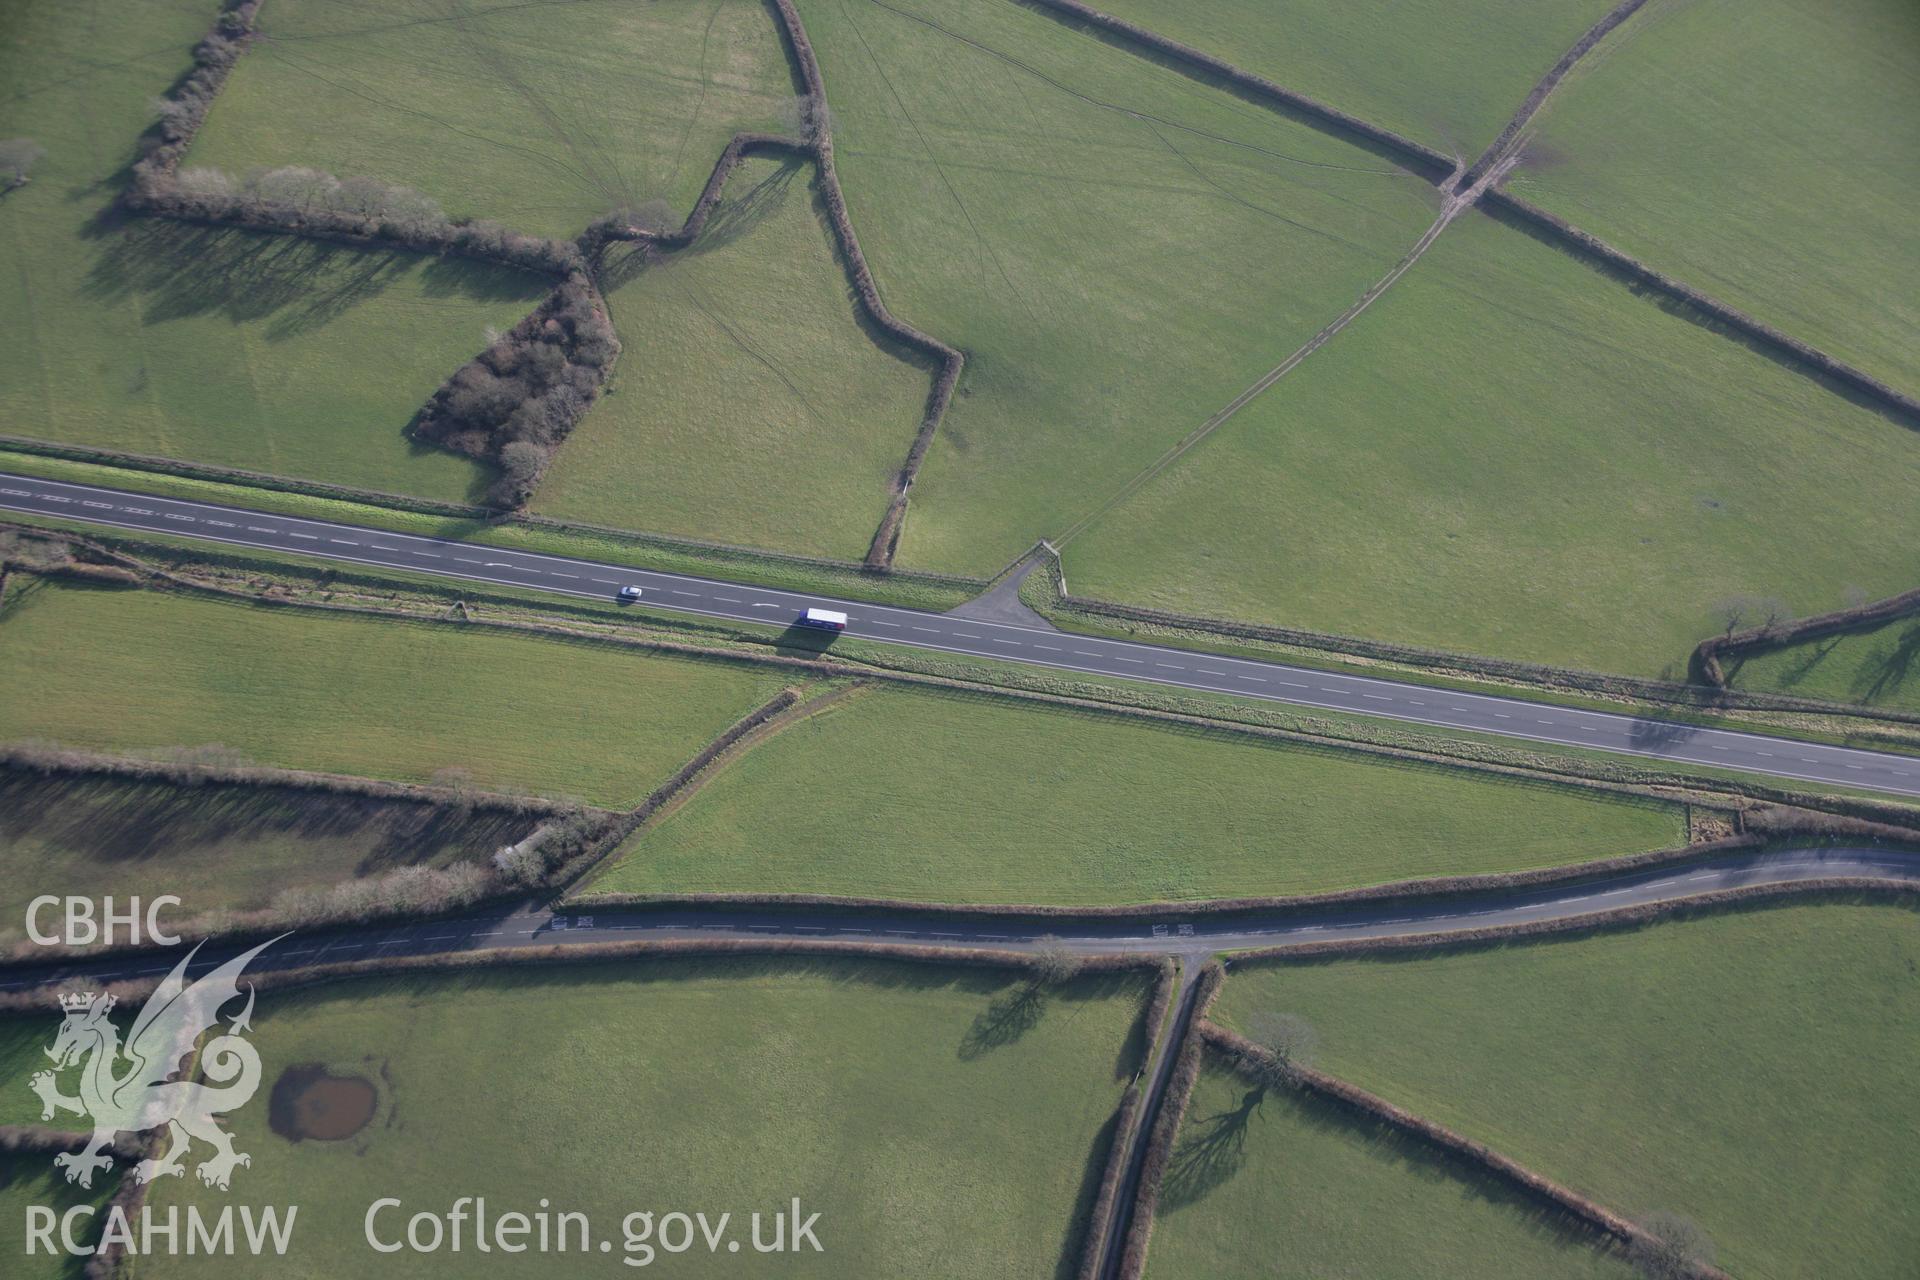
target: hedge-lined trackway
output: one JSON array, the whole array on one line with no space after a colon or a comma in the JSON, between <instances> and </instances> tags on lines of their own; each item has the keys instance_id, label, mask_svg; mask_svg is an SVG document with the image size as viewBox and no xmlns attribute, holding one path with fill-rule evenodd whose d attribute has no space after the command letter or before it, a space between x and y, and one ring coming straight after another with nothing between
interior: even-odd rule
<instances>
[{"instance_id":1,"label":"hedge-lined trackway","mask_svg":"<svg viewBox=\"0 0 1920 1280\"><path fill-rule=\"evenodd\" d=\"M567 913L529 905L452 918L290 937L267 950L250 968L254 972L424 956L627 941L708 942L789 940L921 947L958 952L1031 950L1054 940L1088 955L1209 955L1216 952L1315 943L1368 941L1545 925L1741 890L1850 882L1920 887L1920 853L1862 846L1741 851L1689 864L1498 892L1447 897L1382 899L1330 910L1305 908L1231 916L1196 913L1191 921L1062 915L1035 920L899 910L780 911L712 905ZM0 965L0 992L70 982L136 981L169 971L176 957L150 951L87 959ZM210 968L245 949L242 943L213 943L201 949L194 971Z\"/></svg>"},{"instance_id":2,"label":"hedge-lined trackway","mask_svg":"<svg viewBox=\"0 0 1920 1280\"><path fill-rule=\"evenodd\" d=\"M816 606L848 612L848 633L862 639L1065 670L1092 676L1176 687L1510 738L1920 797L1920 758L1528 701L1512 695L1493 696L1118 640L871 604L487 546L0 473L0 509L588 598L609 599L623 585L639 585L650 604L671 610L773 625L789 624L805 608Z\"/></svg>"}]
</instances>

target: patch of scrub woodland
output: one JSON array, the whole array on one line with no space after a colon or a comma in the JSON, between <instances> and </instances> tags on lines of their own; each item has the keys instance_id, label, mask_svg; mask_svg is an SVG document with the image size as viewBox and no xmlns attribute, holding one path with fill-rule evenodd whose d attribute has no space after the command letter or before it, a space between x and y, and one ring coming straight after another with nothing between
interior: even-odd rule
<instances>
[{"instance_id":1,"label":"patch of scrub woodland","mask_svg":"<svg viewBox=\"0 0 1920 1280\"><path fill-rule=\"evenodd\" d=\"M1735 659L1726 664L1730 686L1739 690L1777 693L1898 710L1920 712L1920 617L1907 617L1872 629L1827 636Z\"/></svg>"},{"instance_id":2,"label":"patch of scrub woodland","mask_svg":"<svg viewBox=\"0 0 1920 1280\"><path fill-rule=\"evenodd\" d=\"M1359 1280L1388 1276L1417 1280L1630 1280L1637 1272L1589 1231L1543 1212L1538 1203L1468 1165L1331 1102L1298 1092L1262 1089L1210 1051L1179 1131L1155 1219L1146 1275L1191 1280L1230 1280L1266 1274Z\"/></svg>"},{"instance_id":3,"label":"patch of scrub woodland","mask_svg":"<svg viewBox=\"0 0 1920 1280\"><path fill-rule=\"evenodd\" d=\"M857 560L867 551L923 412L933 371L879 337L858 315L821 206L815 166L795 160L748 159L735 171L701 238L687 249L664 254L619 245L609 251L604 284L617 330L633 356L618 366L608 392L561 449L532 504L542 514L612 526Z\"/></svg>"},{"instance_id":4,"label":"patch of scrub woodland","mask_svg":"<svg viewBox=\"0 0 1920 1280\"><path fill-rule=\"evenodd\" d=\"M253 166L304 165L346 176L370 176L425 192L453 215L497 220L525 233L568 239L616 207L651 211L675 225L686 215L727 139L740 130L778 130L793 113L794 88L778 32L766 7L754 0L651 0L643 4L607 2L522 4L498 0L279 0L262 6L256 26L261 36L239 63L186 162L239 173Z\"/></svg>"},{"instance_id":5,"label":"patch of scrub woodland","mask_svg":"<svg viewBox=\"0 0 1920 1280\"><path fill-rule=\"evenodd\" d=\"M465 500L483 478L471 463L407 443L402 431L444 377L486 344L489 327L508 328L545 295L547 282L509 269L122 217L112 205L142 133L155 117L152 99L189 66L189 50L206 32L218 7L181 1L127 5L91 0L59 5L3 0L0 20L0 138L27 137L45 151L24 183L0 195L0 432L453 500Z\"/></svg>"},{"instance_id":6,"label":"patch of scrub woodland","mask_svg":"<svg viewBox=\"0 0 1920 1280\"><path fill-rule=\"evenodd\" d=\"M1537 144L1508 186L1650 264L1910 393L1920 390L1920 219L1920 80L1912 71L1920 40L1920 9L1906 0L1837 0L1811 8L1785 0L1656 0L1556 94L1536 122Z\"/></svg>"},{"instance_id":7,"label":"patch of scrub woodland","mask_svg":"<svg viewBox=\"0 0 1920 1280\"><path fill-rule=\"evenodd\" d=\"M1101 0L1098 8L1360 118L1469 161L1494 140L1540 78L1613 5L1611 0L1358 0L1333 5L1313 0Z\"/></svg>"},{"instance_id":8,"label":"patch of scrub woodland","mask_svg":"<svg viewBox=\"0 0 1920 1280\"><path fill-rule=\"evenodd\" d=\"M833 117L837 171L863 248L888 307L903 320L966 352L968 366L915 485L897 562L903 567L986 575L1083 514L1342 312L1419 238L1435 214L1432 188L1378 156L1063 26L1032 10L991 0L798 0L821 64Z\"/></svg>"},{"instance_id":9,"label":"patch of scrub woodland","mask_svg":"<svg viewBox=\"0 0 1920 1280\"><path fill-rule=\"evenodd\" d=\"M415 866L444 866L459 861L479 861L528 834L537 818L287 787L207 783L189 786L100 776L0 768L0 944L24 940L27 904L40 895L128 898L176 895L185 914L262 907L285 890L315 887Z\"/></svg>"},{"instance_id":10,"label":"patch of scrub woodland","mask_svg":"<svg viewBox=\"0 0 1920 1280\"><path fill-rule=\"evenodd\" d=\"M305 611L138 590L42 583L11 585L0 625L0 651L33 657L0 664L0 722L10 735L102 751L141 751L219 743L261 764L424 782L446 768L462 769L481 788L570 796L601 805L631 807L734 722L783 687L779 671L737 663L666 657L630 649L464 628Z\"/></svg>"},{"instance_id":11,"label":"patch of scrub woodland","mask_svg":"<svg viewBox=\"0 0 1920 1280\"><path fill-rule=\"evenodd\" d=\"M1683 816L1674 806L1319 749L996 699L880 689L854 695L781 730L713 774L685 805L630 838L589 891L633 893L793 893L987 903L1112 904L1319 892L1403 879L1552 866L1683 844Z\"/></svg>"},{"instance_id":12,"label":"patch of scrub woodland","mask_svg":"<svg viewBox=\"0 0 1920 1280\"><path fill-rule=\"evenodd\" d=\"M1681 677L1693 645L1722 629L1729 602L1775 601L1792 617L1840 608L1850 588L1874 599L1908 589L1919 579L1920 436L1791 368L1668 309L1519 227L1475 212L1459 219L1373 307L1269 391L1068 546L1064 566L1073 591L1088 597L1611 673Z\"/></svg>"},{"instance_id":13,"label":"patch of scrub woodland","mask_svg":"<svg viewBox=\"0 0 1920 1280\"><path fill-rule=\"evenodd\" d=\"M1845 1275L1870 1280L1904 1279L1920 1251L1920 1223L1910 1210L1920 1192L1914 1140L1920 1133L1920 1095L1891 1083L1905 1078L1920 1031L1920 913L1911 904L1824 902L1694 916L1626 930L1454 952L1237 967L1212 1016L1243 1027L1262 1012L1302 1015L1319 1033L1317 1066L1499 1151L1618 1212L1679 1214L1696 1222L1714 1242L1719 1266L1736 1276Z\"/></svg>"},{"instance_id":14,"label":"patch of scrub woodland","mask_svg":"<svg viewBox=\"0 0 1920 1280\"><path fill-rule=\"evenodd\" d=\"M227 1119L238 1149L253 1155L235 1189L262 1204L299 1203L299 1246L274 1265L289 1280L368 1273L364 1219L375 1196L398 1197L405 1207L375 1220L380 1233L401 1232L413 1211L445 1212L458 1196L485 1197L490 1215L552 1207L585 1213L613 1251L539 1258L540 1274L626 1276L621 1220L632 1211L728 1213L743 1242L753 1213L785 1212L798 1196L822 1246L760 1260L788 1275L1026 1277L1070 1266L1106 1155L1108 1120L1142 1056L1147 975L1089 976L1047 989L1004 971L831 959L745 956L392 977L261 995L254 1036L270 1086L292 1068L370 1084L377 1098L367 1125L337 1139L274 1133L265 1095ZM255 1275L252 1259L147 1258L143 1276ZM426 1277L473 1275L473 1250L398 1255L391 1274ZM654 1259L692 1277L739 1274L740 1256L697 1249ZM188 1176L155 1188L157 1207L226 1202Z\"/></svg>"}]
</instances>

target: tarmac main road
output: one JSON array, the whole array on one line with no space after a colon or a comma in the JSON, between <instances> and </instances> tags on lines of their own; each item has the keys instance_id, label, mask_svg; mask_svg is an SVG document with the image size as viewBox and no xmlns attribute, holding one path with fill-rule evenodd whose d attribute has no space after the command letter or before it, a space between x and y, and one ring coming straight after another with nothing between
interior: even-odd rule
<instances>
[{"instance_id":1,"label":"tarmac main road","mask_svg":"<svg viewBox=\"0 0 1920 1280\"><path fill-rule=\"evenodd\" d=\"M622 586L639 586L648 605L682 612L778 626L790 624L808 606L848 613L847 633L866 640L1443 728L1920 798L1920 758L1401 682L873 604L414 535L0 473L0 509L587 598L610 599Z\"/></svg>"}]
</instances>

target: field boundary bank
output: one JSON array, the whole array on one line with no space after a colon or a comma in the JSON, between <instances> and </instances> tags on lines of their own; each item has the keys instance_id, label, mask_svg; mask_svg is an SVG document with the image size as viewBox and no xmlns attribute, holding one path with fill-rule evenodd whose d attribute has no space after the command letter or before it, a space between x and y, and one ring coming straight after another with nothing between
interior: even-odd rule
<instances>
[{"instance_id":1,"label":"field boundary bank","mask_svg":"<svg viewBox=\"0 0 1920 1280\"><path fill-rule=\"evenodd\" d=\"M267 966L257 963L248 971L248 980L262 990L293 990L340 981L404 974L598 964L625 960L722 957L735 955L893 961L942 966L994 969L1029 975L1038 973L1044 958L1024 950L822 939L638 939L580 944L500 947L305 965ZM1075 976L1155 970L1161 957L1142 954L1104 953L1083 956ZM0 1014L44 1011L50 992L71 980L62 979L21 991L0 993ZM145 998L163 979L151 977L108 982L105 992L129 1001Z\"/></svg>"},{"instance_id":2,"label":"field boundary bank","mask_svg":"<svg viewBox=\"0 0 1920 1280\"><path fill-rule=\"evenodd\" d=\"M1771 884L1750 885L1551 920L1400 936L1282 944L1232 952L1235 963L1303 963L1373 956L1439 955L1457 951L1469 951L1567 936L1575 937L1636 928L1648 924L1753 907L1781 906L1851 898L1882 898L1920 908L1920 882L1853 876L1837 876Z\"/></svg>"},{"instance_id":3,"label":"field boundary bank","mask_svg":"<svg viewBox=\"0 0 1920 1280\"><path fill-rule=\"evenodd\" d=\"M609 867L609 861L620 847L689 803L728 766L793 725L865 689L865 683L819 689L791 685L725 731L631 812L620 815L600 846L579 856L550 885L556 892L551 904L557 909L574 899L590 880ZM612 904L613 896L599 898L580 892L589 905Z\"/></svg>"},{"instance_id":4,"label":"field boundary bank","mask_svg":"<svg viewBox=\"0 0 1920 1280\"><path fill-rule=\"evenodd\" d=\"M584 630L515 618L485 618L468 615L456 620L462 625L543 636L574 643L643 649L703 660L753 663L973 695L983 695L1214 732L1220 732L1473 773L1502 775L1540 783L1665 800L1710 797L1722 807L1737 807L1740 799L1803 809L1827 817L1904 825L1915 816L1898 803L1793 791L1750 780L1705 779L1623 765L1595 765L1582 772L1571 758L1520 756L1521 764L1464 742L1450 751L1198 714L1092 696L876 665L688 643L649 635ZM279 606L376 617L419 624L448 624L457 621L444 612L431 615L387 605L347 604L247 591L197 579L126 557L148 576L151 589L176 589L256 606ZM117 554L71 535L61 535L108 555Z\"/></svg>"},{"instance_id":5,"label":"field boundary bank","mask_svg":"<svg viewBox=\"0 0 1920 1280\"><path fill-rule=\"evenodd\" d=\"M979 592L988 584L984 579L890 566L878 570L858 561L835 559L565 520L523 511L507 512L483 506L444 502L313 480L77 444L0 434L0 450L212 483L220 483L386 509L399 512L473 521L498 528L515 526L608 540L725 565L762 562L851 576L871 583L895 581Z\"/></svg>"},{"instance_id":6,"label":"field boundary bank","mask_svg":"<svg viewBox=\"0 0 1920 1280\"><path fill-rule=\"evenodd\" d=\"M1287 1074L1299 1090L1327 1099L1414 1139L1514 1189L1535 1202L1621 1248L1652 1242L1645 1230L1623 1216L1477 1141L1407 1110L1342 1079L1298 1063L1279 1064L1267 1050L1235 1032L1205 1020L1197 1028L1197 1037L1220 1054L1225 1066L1246 1078L1253 1078L1247 1067L1255 1063L1269 1068L1263 1075ZM1696 1263L1688 1274L1701 1280L1733 1280L1724 1271Z\"/></svg>"},{"instance_id":7,"label":"field boundary bank","mask_svg":"<svg viewBox=\"0 0 1920 1280\"><path fill-rule=\"evenodd\" d=\"M1129 1083L1124 1089L1110 1121L1113 1131L1102 1173L1088 1217L1075 1276L1077 1280L1099 1280L1105 1255L1105 1238L1112 1224L1119 1184L1123 1177L1141 1103L1141 1093L1137 1084Z\"/></svg>"},{"instance_id":8,"label":"field boundary bank","mask_svg":"<svg viewBox=\"0 0 1920 1280\"><path fill-rule=\"evenodd\" d=\"M1462 185L1472 185L1504 156L1514 141L1568 74L1599 42L1644 6L1647 0L1620 0L1617 4L1588 29L1535 84L1520 107L1489 146L1475 161L1461 180Z\"/></svg>"},{"instance_id":9,"label":"field boundary bank","mask_svg":"<svg viewBox=\"0 0 1920 1280\"><path fill-rule=\"evenodd\" d=\"M960 350L894 316L885 304L857 237L837 172L831 126L824 117L828 102L824 78L794 0L768 0L810 106L814 150L831 224L859 303L877 326L901 342L930 356L939 365L920 425L894 483L894 493L871 542L864 564L875 570L890 569L905 513L907 497L964 370L965 358Z\"/></svg>"},{"instance_id":10,"label":"field boundary bank","mask_svg":"<svg viewBox=\"0 0 1920 1280\"><path fill-rule=\"evenodd\" d=\"M1112 1244L1111 1237L1120 1224L1116 1220L1119 1193L1128 1171L1144 1098L1143 1081L1153 1067L1179 976L1175 961L1162 957L1152 993L1140 1019L1147 1040L1143 1060L1133 1080L1125 1086L1113 1118L1113 1136L1085 1229L1074 1280L1101 1280Z\"/></svg>"},{"instance_id":11,"label":"field boundary bank","mask_svg":"<svg viewBox=\"0 0 1920 1280\"><path fill-rule=\"evenodd\" d=\"M595 846L555 871L550 887L563 899L571 885L592 874L614 851L659 812L693 792L696 782L750 735L802 703L801 691L789 685L727 727L631 811L620 816Z\"/></svg>"},{"instance_id":12,"label":"field boundary bank","mask_svg":"<svg viewBox=\"0 0 1920 1280\"><path fill-rule=\"evenodd\" d=\"M1160 1195L1179 1129L1191 1100L1204 1052L1204 1042L1198 1031L1222 987L1226 969L1216 960L1209 960L1191 981L1184 1018L1177 1015L1164 1051L1173 1062L1155 1107L1150 1105L1144 1121L1151 1126L1139 1162L1133 1200L1126 1206L1125 1237L1120 1249L1107 1271L1119 1280L1142 1280Z\"/></svg>"},{"instance_id":13,"label":"field boundary bank","mask_svg":"<svg viewBox=\"0 0 1920 1280\"><path fill-rule=\"evenodd\" d=\"M1920 430L1920 400L1653 268L1496 185L1489 185L1476 203L1481 207L1491 204L1529 222L1562 244L1605 260L1647 286L1688 305L1799 365L1846 387L1909 426ZM1358 135L1397 154L1407 167L1439 186L1458 168L1454 158L1234 65L1227 61L1075 0L1013 0L1023 6L1057 15L1108 37L1136 54L1144 50L1192 72L1222 80L1270 103L1277 103L1344 132ZM1580 56L1633 13L1626 0L1575 44ZM1475 163L1475 182L1500 158L1492 148Z\"/></svg>"},{"instance_id":14,"label":"field boundary bank","mask_svg":"<svg viewBox=\"0 0 1920 1280\"><path fill-rule=\"evenodd\" d=\"M1780 834L1770 837L1739 835L1709 842L1515 872L1498 872L1395 881L1356 888L1283 895L1110 905L982 904L795 893L625 894L571 894L556 905L569 911L633 908L702 907L720 911L762 908L821 909L880 914L922 914L950 919L1095 920L1137 920L1254 915L1285 911L1304 914L1370 904L1442 904L1456 898L1550 887L1572 887L1635 872L1677 868L1738 852L1805 847L1821 836ZM1920 830L1886 829L1879 841L1920 849ZM1862 833L1854 838L1872 840L1876 837Z\"/></svg>"},{"instance_id":15,"label":"field boundary bank","mask_svg":"<svg viewBox=\"0 0 1920 1280\"><path fill-rule=\"evenodd\" d=\"M1357 137L1369 144L1365 149L1385 153L1397 163L1437 185L1458 170L1460 161L1439 151L1190 46L1076 0L1013 0L1018 5L1041 12L1067 26L1086 28L1138 57L1143 53L1215 88L1224 84L1299 118L1350 143Z\"/></svg>"},{"instance_id":16,"label":"field boundary bank","mask_svg":"<svg viewBox=\"0 0 1920 1280\"><path fill-rule=\"evenodd\" d=\"M1691 664L1713 687L1728 688L1722 657L1742 660L1754 654L1785 648L1813 639L1874 629L1920 613L1920 587L1910 591L1878 601L1771 626L1763 626L1704 639L1693 652Z\"/></svg>"},{"instance_id":17,"label":"field boundary bank","mask_svg":"<svg viewBox=\"0 0 1920 1280\"><path fill-rule=\"evenodd\" d=\"M293 789L442 808L459 806L519 816L556 816L578 808L610 814L615 811L546 796L450 787L244 763L181 761L106 753L27 740L0 742L0 768L47 775L102 776L129 783L154 783L189 789L209 785Z\"/></svg>"},{"instance_id":18,"label":"field boundary bank","mask_svg":"<svg viewBox=\"0 0 1920 1280\"><path fill-rule=\"evenodd\" d=\"M858 243L831 162L831 138L821 110L812 109L813 141L750 131L733 136L722 151L701 194L681 227L670 231L654 231L622 223L616 216L600 221L582 237L583 250L596 258L607 244L618 241L638 242L663 252L680 252L696 243L735 170L750 155L782 154L814 164L837 258L855 296L857 318L876 329L885 346L906 349L915 363L931 363L932 383L905 462L896 474L889 503L861 566L868 571L890 570L905 510L906 496L949 404L965 361L961 352L893 316L882 301ZM795 69L802 77L810 102L824 103L824 90L818 82L818 68L803 34L785 30L789 14L775 3L772 7ZM796 10L790 16L797 30L799 21ZM804 61L797 50L807 49Z\"/></svg>"},{"instance_id":19,"label":"field boundary bank","mask_svg":"<svg viewBox=\"0 0 1920 1280\"><path fill-rule=\"evenodd\" d=\"M1233 640L1249 640L1387 663L1444 676L1505 680L1542 688L1619 696L1706 711L1747 710L1829 715L1920 726L1920 713L1774 694L1614 675L1302 629L1194 615L1068 594L1060 558L1047 557L1047 580L1051 596L1042 612L1148 626ZM1920 591L1915 592L1914 610L1920 611Z\"/></svg>"},{"instance_id":20,"label":"field boundary bank","mask_svg":"<svg viewBox=\"0 0 1920 1280\"><path fill-rule=\"evenodd\" d=\"M1731 331L1760 353L1797 368L1848 398L1876 409L1900 426L1920 431L1920 399L1903 391L1665 273L1520 196L1495 185L1484 193L1481 203L1510 216L1507 220L1544 233L1558 244L1692 310L1709 323L1704 326L1717 332Z\"/></svg>"}]
</instances>

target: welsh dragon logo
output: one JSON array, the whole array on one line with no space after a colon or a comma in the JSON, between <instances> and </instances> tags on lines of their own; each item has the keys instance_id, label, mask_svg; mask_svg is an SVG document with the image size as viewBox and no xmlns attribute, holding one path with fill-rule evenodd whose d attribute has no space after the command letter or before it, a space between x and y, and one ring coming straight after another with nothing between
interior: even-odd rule
<instances>
[{"instance_id":1,"label":"welsh dragon logo","mask_svg":"<svg viewBox=\"0 0 1920 1280\"><path fill-rule=\"evenodd\" d=\"M95 1172L113 1164L105 1150L120 1133L167 1128L171 1142L163 1156L141 1160L132 1173L140 1183L180 1173L196 1139L215 1150L198 1164L196 1175L209 1186L227 1190L235 1168L251 1164L213 1118L242 1107L259 1088L262 1067L255 1047L242 1036L250 1030L254 991L249 983L245 1008L199 1050L198 1072L208 1083L175 1078L204 1033L219 1026L219 1010L241 994L238 979L245 967L271 940L229 961L189 985L185 974L199 946L182 959L142 1006L123 1045L110 1016L116 998L89 992L60 996L64 1019L52 1047L44 1050L55 1066L32 1076L28 1086L43 1100L42 1121L65 1111L92 1118L92 1137L82 1151L54 1156L69 1181L88 1188ZM75 1066L80 1072L78 1096L62 1094L58 1075Z\"/></svg>"}]
</instances>

